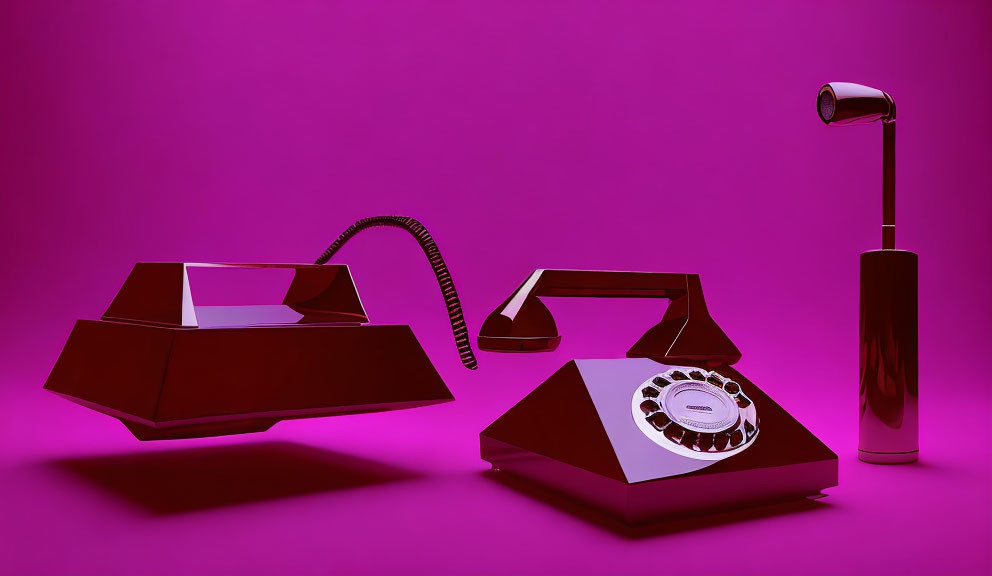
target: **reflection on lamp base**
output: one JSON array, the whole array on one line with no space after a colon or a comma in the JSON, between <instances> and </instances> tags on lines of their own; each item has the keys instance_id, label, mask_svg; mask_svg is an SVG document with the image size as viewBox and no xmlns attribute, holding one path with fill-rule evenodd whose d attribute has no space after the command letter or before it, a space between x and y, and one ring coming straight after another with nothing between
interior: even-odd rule
<instances>
[{"instance_id":1,"label":"reflection on lamp base","mask_svg":"<svg viewBox=\"0 0 992 576\"><path fill-rule=\"evenodd\" d=\"M918 450L908 452L894 453L889 453L871 452L862 450L858 450L858 456L861 461L879 464L897 464L912 463L917 461L919 452Z\"/></svg>"}]
</instances>

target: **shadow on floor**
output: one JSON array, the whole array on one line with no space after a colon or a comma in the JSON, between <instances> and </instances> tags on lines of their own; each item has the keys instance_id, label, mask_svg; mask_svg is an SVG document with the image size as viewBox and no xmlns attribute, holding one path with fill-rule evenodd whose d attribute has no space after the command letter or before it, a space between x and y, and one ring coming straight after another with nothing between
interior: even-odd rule
<instances>
[{"instance_id":1,"label":"shadow on floor","mask_svg":"<svg viewBox=\"0 0 992 576\"><path fill-rule=\"evenodd\" d=\"M276 441L226 446L206 447L57 460L51 463L55 468L81 478L157 514L172 514L301 495L348 489L416 478L418 474L378 462L314 447L283 441Z\"/></svg>"},{"instance_id":2,"label":"shadow on floor","mask_svg":"<svg viewBox=\"0 0 992 576\"><path fill-rule=\"evenodd\" d=\"M830 509L828 504L812 499L804 499L768 505L736 509L721 513L713 513L685 518L674 519L652 524L630 526L601 510L593 508L567 496L504 472L487 471L481 473L493 481L508 487L530 498L591 523L629 539L640 539L675 533L695 531L713 527L771 517L819 510Z\"/></svg>"}]
</instances>

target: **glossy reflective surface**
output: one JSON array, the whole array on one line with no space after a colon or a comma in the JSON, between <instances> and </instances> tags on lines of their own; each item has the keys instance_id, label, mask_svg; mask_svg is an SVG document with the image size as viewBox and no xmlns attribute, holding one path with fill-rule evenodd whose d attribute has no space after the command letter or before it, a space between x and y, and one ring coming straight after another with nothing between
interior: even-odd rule
<instances>
[{"instance_id":1,"label":"glossy reflective surface","mask_svg":"<svg viewBox=\"0 0 992 576\"><path fill-rule=\"evenodd\" d=\"M882 154L882 249L895 250L895 134L896 108L892 97L886 92L858 84L843 82L833 82L821 87L817 99L817 111L822 121L828 124L866 124L881 120L883 125Z\"/></svg>"},{"instance_id":2,"label":"glossy reflective surface","mask_svg":"<svg viewBox=\"0 0 992 576\"><path fill-rule=\"evenodd\" d=\"M913 462L917 460L919 447L918 364L918 321L917 254L904 251L882 250L864 253L861 257L859 437L859 458L868 462L887 463Z\"/></svg>"},{"instance_id":3,"label":"glossy reflective surface","mask_svg":"<svg viewBox=\"0 0 992 576\"><path fill-rule=\"evenodd\" d=\"M264 431L280 420L403 409L454 400L408 326L362 326L368 321L346 265L137 263L101 321L78 320L45 384L45 388L79 404L120 419L140 440L180 439ZM200 267L218 270L290 268L295 272L281 304L234 306L197 306L195 292L188 279L187 267Z\"/></svg>"},{"instance_id":4,"label":"glossy reflective surface","mask_svg":"<svg viewBox=\"0 0 992 576\"><path fill-rule=\"evenodd\" d=\"M662 298L671 300L662 320L642 336L626 354L631 357L645 357L661 362L692 362L706 364L733 363L740 359L740 352L710 316L705 303L699 275L622 271L537 269L494 311L488 316L479 333L478 346L484 350L502 352L543 352L555 350L561 340L552 314L538 297L641 298Z\"/></svg>"},{"instance_id":5,"label":"glossy reflective surface","mask_svg":"<svg viewBox=\"0 0 992 576\"><path fill-rule=\"evenodd\" d=\"M826 123L839 124L859 124L870 123L878 120L889 121L894 121L896 112L895 105L891 97L883 91L863 85L845 82L831 82L820 89L817 99L817 110L821 119Z\"/></svg>"},{"instance_id":6,"label":"glossy reflective surface","mask_svg":"<svg viewBox=\"0 0 992 576\"><path fill-rule=\"evenodd\" d=\"M347 266L302 264L158 263L137 263L102 318L106 320L195 328L216 326L241 327L277 324L329 322L364 322L368 319ZM293 270L292 280L285 289L285 295L281 302L247 306L204 307L197 305L196 284L191 282L187 271L192 268L207 270L218 276L229 270L254 270L259 271L284 269Z\"/></svg>"},{"instance_id":7,"label":"glossy reflective surface","mask_svg":"<svg viewBox=\"0 0 992 576\"><path fill-rule=\"evenodd\" d=\"M744 393L738 383L713 371L705 373L697 369L674 368L650 378L639 386L632 399L632 412L635 423L647 437L662 447L681 455L702 460L719 460L729 457L751 445L758 435L758 417L754 404Z\"/></svg>"},{"instance_id":8,"label":"glossy reflective surface","mask_svg":"<svg viewBox=\"0 0 992 576\"><path fill-rule=\"evenodd\" d=\"M566 364L481 433L482 457L497 469L557 490L633 523L666 519L722 508L807 497L837 483L837 456L755 385L728 365L715 369L721 375L719 393L731 397L724 386L733 382L748 395L745 409L734 403L744 418L716 434L695 432L701 427L669 417L659 402L667 389L704 387L717 390L704 371L693 367L664 365L645 358L575 360ZM644 390L659 390L659 396L644 398ZM761 410L760 435L756 416Z\"/></svg>"}]
</instances>

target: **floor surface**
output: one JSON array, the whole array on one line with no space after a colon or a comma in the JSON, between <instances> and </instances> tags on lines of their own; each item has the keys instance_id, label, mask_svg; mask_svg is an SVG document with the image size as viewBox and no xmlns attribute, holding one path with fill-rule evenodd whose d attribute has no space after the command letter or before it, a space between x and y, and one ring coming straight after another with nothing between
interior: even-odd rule
<instances>
[{"instance_id":1,"label":"floor surface","mask_svg":"<svg viewBox=\"0 0 992 576\"><path fill-rule=\"evenodd\" d=\"M740 574L923 574L927 573L988 574L992 569L992 471L983 426L966 423L947 435L960 411L940 404L938 395L924 396L922 461L910 466L872 466L856 460L852 419L847 404L825 411L808 395L794 394L772 379L765 387L784 391L780 400L840 455L840 484L821 500L748 510L635 529L626 528L576 503L498 476L478 456L478 431L533 385L511 368L512 362L499 359L459 388L457 402L401 412L280 423L267 433L211 439L138 443L119 422L41 391L42 373L32 389L22 377L3 393L0 515L4 518L0 549L0 574L440 574L572 574L683 573L718 563ZM973 408L988 414L988 396ZM747 376L761 384L761 369Z\"/></svg>"}]
</instances>

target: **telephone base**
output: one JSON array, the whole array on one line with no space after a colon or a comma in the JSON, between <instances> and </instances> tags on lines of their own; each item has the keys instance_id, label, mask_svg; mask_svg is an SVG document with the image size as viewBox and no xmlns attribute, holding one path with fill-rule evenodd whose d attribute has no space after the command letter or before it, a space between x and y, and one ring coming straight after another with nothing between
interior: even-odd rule
<instances>
[{"instance_id":1,"label":"telephone base","mask_svg":"<svg viewBox=\"0 0 992 576\"><path fill-rule=\"evenodd\" d=\"M632 484L604 477L571 465L491 439L482 438L482 457L491 463L493 471L527 481L589 506L632 526L680 519L693 516L725 512L736 509L772 505L795 500L823 498L824 485L835 471L828 461L802 463L780 468L697 476L685 475Z\"/></svg>"},{"instance_id":2,"label":"telephone base","mask_svg":"<svg viewBox=\"0 0 992 576\"><path fill-rule=\"evenodd\" d=\"M44 388L69 400L119 419L140 440L179 439L265 431L280 420L330 416L411 408L450 401L454 399L408 326L335 324L222 328L192 328L106 321L78 320Z\"/></svg>"},{"instance_id":3,"label":"telephone base","mask_svg":"<svg viewBox=\"0 0 992 576\"><path fill-rule=\"evenodd\" d=\"M198 425L181 426L169 428L157 428L122 419L120 420L138 440L144 441L197 438L264 432L271 428L279 420L275 419L250 419L238 421L213 423Z\"/></svg>"},{"instance_id":4,"label":"telephone base","mask_svg":"<svg viewBox=\"0 0 992 576\"><path fill-rule=\"evenodd\" d=\"M549 488L601 510L629 524L641 524L820 496L823 489L838 485L838 457L751 382L730 366L718 366L717 371L739 383L757 408L761 429L752 446L718 461L676 453L652 441L637 425L630 411L631 398L645 380L672 367L648 359L632 358L605 360L576 360L567 364L480 434L481 457L497 471Z\"/></svg>"}]
</instances>

